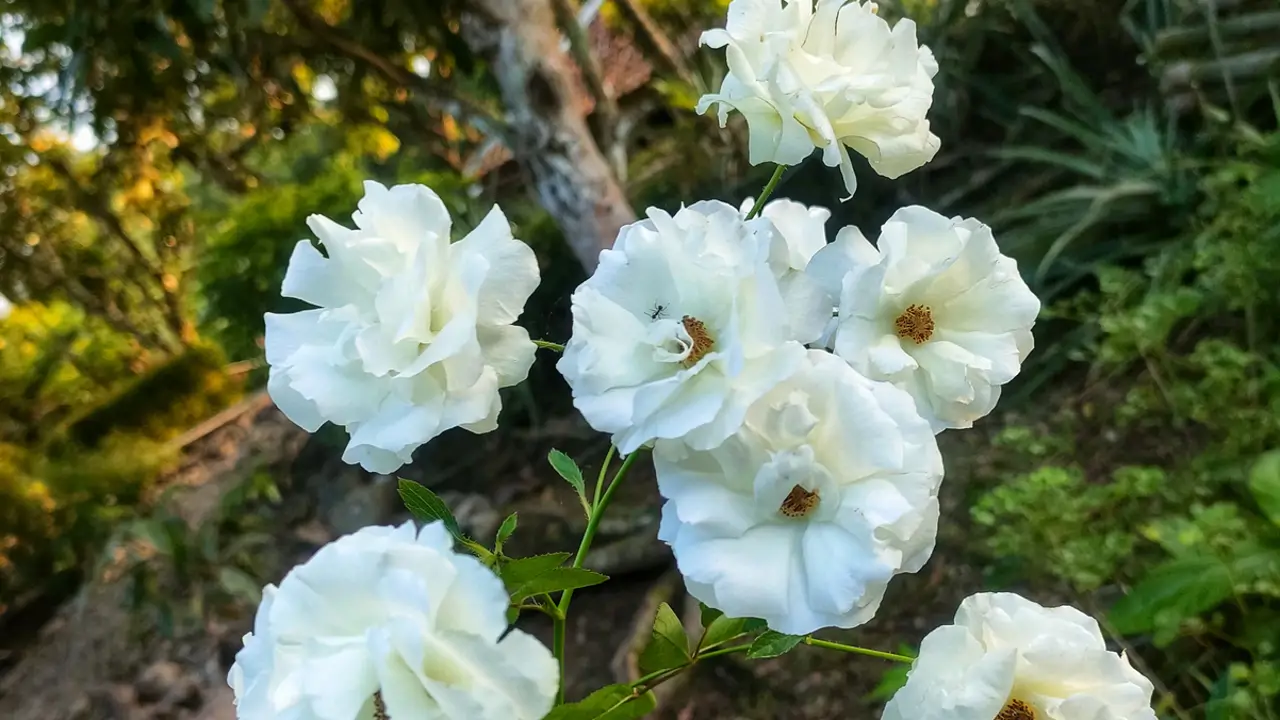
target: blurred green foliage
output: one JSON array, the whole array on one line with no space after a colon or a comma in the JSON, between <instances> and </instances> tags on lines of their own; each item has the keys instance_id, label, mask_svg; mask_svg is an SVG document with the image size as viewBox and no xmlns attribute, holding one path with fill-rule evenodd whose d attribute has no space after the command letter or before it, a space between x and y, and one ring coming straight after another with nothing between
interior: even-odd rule
<instances>
[{"instance_id":1,"label":"blurred green foliage","mask_svg":"<svg viewBox=\"0 0 1280 720\"><path fill-rule=\"evenodd\" d=\"M1234 133L1231 155L1194 162L1198 203L1187 225L1136 264L1095 266L1096 287L1057 304L1047 313L1056 329L1072 326L1079 331L1069 352L1079 381L1052 389L1058 410L1001 430L995 453L1001 473L974 503L972 515L993 565L1035 582L1102 598L1125 592L1109 613L1113 629L1161 651L1144 653L1170 684L1170 702L1231 717L1266 718L1275 716L1280 664L1280 524L1280 293L1280 134Z\"/></svg>"}]
</instances>

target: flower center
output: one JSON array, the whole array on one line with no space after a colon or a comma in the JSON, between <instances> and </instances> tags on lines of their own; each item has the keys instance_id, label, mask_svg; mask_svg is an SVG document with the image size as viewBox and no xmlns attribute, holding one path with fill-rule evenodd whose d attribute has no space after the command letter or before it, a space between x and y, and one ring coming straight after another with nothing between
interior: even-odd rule
<instances>
[{"instance_id":1,"label":"flower center","mask_svg":"<svg viewBox=\"0 0 1280 720\"><path fill-rule=\"evenodd\" d=\"M783 501L779 509L780 514L790 518L803 518L819 505L820 499L819 493L806 490L799 485L795 485Z\"/></svg>"},{"instance_id":2,"label":"flower center","mask_svg":"<svg viewBox=\"0 0 1280 720\"><path fill-rule=\"evenodd\" d=\"M928 306L912 304L902 312L895 321L894 325L896 333L900 338L913 340L916 344L922 344L931 338L935 329L935 324L931 310Z\"/></svg>"},{"instance_id":3,"label":"flower center","mask_svg":"<svg viewBox=\"0 0 1280 720\"><path fill-rule=\"evenodd\" d=\"M682 319L682 325L689 336L692 344L687 355L681 363L686 367L691 367L713 350L714 342L703 322L686 314Z\"/></svg>"},{"instance_id":4,"label":"flower center","mask_svg":"<svg viewBox=\"0 0 1280 720\"><path fill-rule=\"evenodd\" d=\"M374 712L374 720L389 720L389 716L386 710L385 704L380 691L376 691L373 696Z\"/></svg>"},{"instance_id":5,"label":"flower center","mask_svg":"<svg viewBox=\"0 0 1280 720\"><path fill-rule=\"evenodd\" d=\"M1033 708L1023 701L1016 699L1010 699L1004 706L994 720L1036 720L1036 714Z\"/></svg>"}]
</instances>

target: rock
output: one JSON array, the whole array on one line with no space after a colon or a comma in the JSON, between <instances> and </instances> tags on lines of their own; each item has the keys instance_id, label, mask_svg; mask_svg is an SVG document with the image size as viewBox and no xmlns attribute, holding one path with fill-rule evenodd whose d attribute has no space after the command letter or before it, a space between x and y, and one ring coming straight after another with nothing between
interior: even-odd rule
<instances>
[{"instance_id":1,"label":"rock","mask_svg":"<svg viewBox=\"0 0 1280 720\"><path fill-rule=\"evenodd\" d=\"M178 664L171 661L158 661L146 668L139 676L134 686L137 693L137 699L144 704L154 704L167 697L178 688L180 683L186 680L184 671Z\"/></svg>"}]
</instances>

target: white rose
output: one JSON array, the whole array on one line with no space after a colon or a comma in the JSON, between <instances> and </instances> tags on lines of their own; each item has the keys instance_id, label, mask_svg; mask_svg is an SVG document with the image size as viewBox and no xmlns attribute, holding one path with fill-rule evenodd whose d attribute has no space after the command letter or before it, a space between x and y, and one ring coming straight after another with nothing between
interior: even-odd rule
<instances>
[{"instance_id":1,"label":"white rose","mask_svg":"<svg viewBox=\"0 0 1280 720\"><path fill-rule=\"evenodd\" d=\"M906 684L887 704L882 718L888 720L1157 720L1151 706L1153 687L1150 681L1135 670L1124 656L1108 651L1096 621L1071 607L1046 608L1012 593L982 593L963 600L953 624L937 628L925 637Z\"/></svg>"},{"instance_id":2,"label":"white rose","mask_svg":"<svg viewBox=\"0 0 1280 720\"><path fill-rule=\"evenodd\" d=\"M892 28L878 15L875 3L841 0L806 0L732 0L726 28L709 30L701 36L704 45L726 49L729 70L718 93L705 95L698 104L698 113L717 103L722 127L730 109L742 112L750 128L750 163L798 164L819 147L828 166L839 166L848 192L852 195L857 187L848 149L865 156L875 171L888 178L898 178L933 159L941 143L930 131L926 115L932 103L933 82L938 66L930 49L917 43L915 22L903 18Z\"/></svg>"},{"instance_id":3,"label":"white rose","mask_svg":"<svg viewBox=\"0 0 1280 720\"><path fill-rule=\"evenodd\" d=\"M449 428L460 426L477 433L495 429L501 405L498 389L519 383L526 377L536 349L524 329L512 325L539 280L536 258L528 246L512 237L507 219L496 206L466 238L450 243L451 217L435 192L421 185L384 186L367 181L352 231L316 214L307 221L324 246L327 258L305 239L296 245L283 285L283 294L319 306L299 313L266 315L266 357L271 367L268 389L273 400L290 419L312 433L326 421L347 427L352 437L342 458L374 472L389 473L409 462L415 449Z\"/></svg>"},{"instance_id":4,"label":"white rose","mask_svg":"<svg viewBox=\"0 0 1280 720\"><path fill-rule=\"evenodd\" d=\"M572 388L575 405L594 429L611 434L620 452L629 453L657 438L682 439L699 450L714 447L739 429L748 406L794 370L805 354L801 343L816 339L830 310L821 291L803 296L807 305L788 305L768 262L777 231L767 219L744 220L743 215L726 203L707 201L683 208L674 215L650 208L648 219L623 227L612 250L603 250L597 270L572 296L573 330L558 368Z\"/></svg>"},{"instance_id":5,"label":"white rose","mask_svg":"<svg viewBox=\"0 0 1280 720\"><path fill-rule=\"evenodd\" d=\"M933 434L907 394L889 384L870 381L824 350L809 350L799 370L752 405L742 429L717 449L693 452L674 442L657 442L654 457L660 492L666 500L658 536L672 547L687 588L697 599L733 617L762 617L774 631L802 635L827 626L850 628L869 621L877 611L888 582L897 573L918 571L932 553L939 514L937 492L943 476L942 460Z\"/></svg>"},{"instance_id":6,"label":"white rose","mask_svg":"<svg viewBox=\"0 0 1280 720\"><path fill-rule=\"evenodd\" d=\"M13 308L13 304L4 295L0 294L0 321L7 319L11 315Z\"/></svg>"},{"instance_id":7,"label":"white rose","mask_svg":"<svg viewBox=\"0 0 1280 720\"><path fill-rule=\"evenodd\" d=\"M443 523L434 523L417 532L411 521L399 527L368 527L330 543L288 574L278 588L267 586L254 625L228 676L240 720L369 720L376 717L458 720L539 720L551 709L558 686L558 664L548 649L523 631L507 628L506 615L509 599L501 580L472 556L456 553Z\"/></svg>"},{"instance_id":8,"label":"white rose","mask_svg":"<svg viewBox=\"0 0 1280 720\"><path fill-rule=\"evenodd\" d=\"M835 242L815 255L807 271L840 299L834 351L867 377L894 382L915 397L920 413L939 431L948 428L966 428L995 408L1001 386L1014 378L1033 345L1032 327L1041 305L1019 274L1015 260L1001 254L989 227L973 219L949 218L914 205L897 211L883 227L877 249L853 226L841 230Z\"/></svg>"}]
</instances>

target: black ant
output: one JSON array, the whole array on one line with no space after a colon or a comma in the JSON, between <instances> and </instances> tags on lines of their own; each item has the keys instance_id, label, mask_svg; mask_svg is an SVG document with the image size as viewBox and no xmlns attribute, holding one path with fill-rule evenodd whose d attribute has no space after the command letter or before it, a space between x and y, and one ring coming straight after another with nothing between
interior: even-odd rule
<instances>
[{"instance_id":1,"label":"black ant","mask_svg":"<svg viewBox=\"0 0 1280 720\"><path fill-rule=\"evenodd\" d=\"M651 320L655 321L663 317L668 306L664 304L656 304L647 314Z\"/></svg>"}]
</instances>

